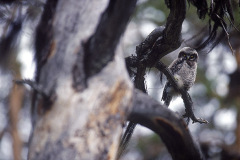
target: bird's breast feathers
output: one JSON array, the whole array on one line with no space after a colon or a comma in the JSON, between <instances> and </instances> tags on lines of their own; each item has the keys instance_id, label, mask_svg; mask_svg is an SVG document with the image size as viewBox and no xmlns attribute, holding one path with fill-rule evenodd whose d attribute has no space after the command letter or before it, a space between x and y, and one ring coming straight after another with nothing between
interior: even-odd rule
<instances>
[{"instance_id":1,"label":"bird's breast feathers","mask_svg":"<svg viewBox=\"0 0 240 160\"><path fill-rule=\"evenodd\" d=\"M196 62L193 66L190 66L186 63L184 63L180 70L176 73L174 73L178 76L181 81L180 83L179 81L179 84L184 86L189 89L194 83L196 78L196 72L197 66Z\"/></svg>"}]
</instances>

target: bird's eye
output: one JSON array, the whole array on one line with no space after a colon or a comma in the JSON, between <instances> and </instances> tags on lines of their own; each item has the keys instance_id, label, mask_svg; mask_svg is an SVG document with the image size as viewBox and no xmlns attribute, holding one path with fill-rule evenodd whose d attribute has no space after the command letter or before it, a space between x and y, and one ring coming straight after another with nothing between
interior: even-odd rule
<instances>
[{"instance_id":1,"label":"bird's eye","mask_svg":"<svg viewBox=\"0 0 240 160\"><path fill-rule=\"evenodd\" d=\"M185 60L189 59L189 56L186 54L183 55Z\"/></svg>"},{"instance_id":2,"label":"bird's eye","mask_svg":"<svg viewBox=\"0 0 240 160\"><path fill-rule=\"evenodd\" d=\"M192 54L189 59L192 60L196 59L195 58L194 54L193 56Z\"/></svg>"},{"instance_id":3,"label":"bird's eye","mask_svg":"<svg viewBox=\"0 0 240 160\"><path fill-rule=\"evenodd\" d=\"M178 56L178 58L184 56L186 54L184 52L180 52Z\"/></svg>"}]
</instances>

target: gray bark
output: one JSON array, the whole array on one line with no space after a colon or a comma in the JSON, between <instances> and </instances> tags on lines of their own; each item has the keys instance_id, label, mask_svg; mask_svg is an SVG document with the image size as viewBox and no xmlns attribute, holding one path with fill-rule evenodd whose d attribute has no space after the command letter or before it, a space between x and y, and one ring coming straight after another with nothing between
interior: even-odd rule
<instances>
[{"instance_id":1,"label":"gray bark","mask_svg":"<svg viewBox=\"0 0 240 160\"><path fill-rule=\"evenodd\" d=\"M79 79L73 74L84 74L83 65L84 64L83 57L85 51L82 44L95 32L101 15L108 5L108 0L96 0L92 1L80 0L71 0L67 1L63 0L57 0L55 6L55 11L48 23L49 27L50 36L47 37L48 43L38 54L46 55L47 58L38 66L38 78L37 82L47 96L51 103L46 103L46 98L37 93L34 105L35 115L35 122L29 149L29 154L28 158L32 160L55 159L114 159L121 133L123 123L127 110L131 103L132 95L132 85L126 71L124 59L120 48L113 57L112 61L108 63L100 72L86 80L84 77Z\"/></svg>"}]
</instances>

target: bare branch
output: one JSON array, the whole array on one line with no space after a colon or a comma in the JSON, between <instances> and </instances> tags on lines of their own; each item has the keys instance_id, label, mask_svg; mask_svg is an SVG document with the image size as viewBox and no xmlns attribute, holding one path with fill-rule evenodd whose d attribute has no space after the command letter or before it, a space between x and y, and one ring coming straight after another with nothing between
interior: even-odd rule
<instances>
[{"instance_id":1,"label":"bare branch","mask_svg":"<svg viewBox=\"0 0 240 160\"><path fill-rule=\"evenodd\" d=\"M132 111L128 117L128 120L133 122L138 123L152 130L160 136L162 140L165 144L168 149L174 160L183 160L190 159L199 160L203 160L204 158L198 145L194 141L186 125L181 117L175 113L174 113L145 94L141 93L141 91L135 90L134 94L133 105Z\"/></svg>"},{"instance_id":2,"label":"bare branch","mask_svg":"<svg viewBox=\"0 0 240 160\"><path fill-rule=\"evenodd\" d=\"M153 43L152 44L149 52L139 57L142 64L146 65L147 67L151 67L158 62L161 58L177 48L181 45L181 32L183 20L185 19L186 11L186 1L178 0L173 0L175 1L170 1L170 13L167 19L166 27L165 27L163 31L159 30L157 31L159 32L151 32L152 36L155 36L152 34L156 34L160 36L154 41L149 41Z\"/></svg>"},{"instance_id":3,"label":"bare branch","mask_svg":"<svg viewBox=\"0 0 240 160\"><path fill-rule=\"evenodd\" d=\"M39 25L38 25L36 30L35 47L36 51L35 58L37 63L36 74L36 80L38 83L42 66L46 63L48 57L51 52L49 51L52 48L51 43L53 40L53 30L52 23L50 23L54 16L56 11L57 3L58 5L58 0L54 0L50 1L48 0L45 5L44 7L44 11L41 18Z\"/></svg>"},{"instance_id":4,"label":"bare branch","mask_svg":"<svg viewBox=\"0 0 240 160\"><path fill-rule=\"evenodd\" d=\"M207 1L205 0L200 0L202 1L196 0L187 0L190 2L197 8L197 13L200 19L204 19L206 15L208 10Z\"/></svg>"},{"instance_id":5,"label":"bare branch","mask_svg":"<svg viewBox=\"0 0 240 160\"><path fill-rule=\"evenodd\" d=\"M16 53L15 51L19 41L19 36L22 29L23 21L24 21L24 17L21 13L21 5L15 4L12 11L11 15L7 21L6 19L6 22L5 27L4 27L2 36L0 38L0 58L1 56L0 63L1 67L5 67L9 65L10 61L10 60L13 56L14 53Z\"/></svg>"},{"instance_id":6,"label":"bare branch","mask_svg":"<svg viewBox=\"0 0 240 160\"><path fill-rule=\"evenodd\" d=\"M137 56L132 56L125 59L126 60L127 68L131 76L131 68L136 68L137 72L134 75L134 84L136 88L141 90L142 92L146 93L145 84L145 78L144 78L146 71L146 67L153 67L161 58L177 48L181 45L181 32L183 20L185 19L186 9L186 1L178 0L172 0L167 4L170 9L170 13L167 20L166 27L159 27L152 31L149 35L141 44L136 47L136 52ZM133 131L136 124L130 120L128 128L125 132L122 141L123 141L120 146L120 156L128 142L131 137ZM130 63L131 59L133 61Z\"/></svg>"},{"instance_id":7,"label":"bare branch","mask_svg":"<svg viewBox=\"0 0 240 160\"><path fill-rule=\"evenodd\" d=\"M22 79L24 80L14 80L15 83L19 85L23 85L25 84L30 86L34 91L36 93L42 96L40 97L43 98L43 102L45 107L45 109L49 109L51 105L52 105L56 98L56 93L55 95L54 90L52 90L48 93L46 93L43 87L41 86L43 85L38 84L35 82L31 80L27 79Z\"/></svg>"},{"instance_id":8,"label":"bare branch","mask_svg":"<svg viewBox=\"0 0 240 160\"><path fill-rule=\"evenodd\" d=\"M14 80L15 83L19 85L27 84L28 85L39 94L43 96L44 97L48 97L48 94L44 92L44 90L42 86L33 81L29 79L24 79L20 80Z\"/></svg>"},{"instance_id":9,"label":"bare branch","mask_svg":"<svg viewBox=\"0 0 240 160\"><path fill-rule=\"evenodd\" d=\"M153 67L161 58L177 48L181 45L181 34L182 24L185 17L186 11L186 1L178 0L174 0L176 1L170 1L169 4L170 9L170 13L167 20L166 27L159 27L152 31L149 35L141 44L136 47L136 51L137 57L135 58L134 56L126 58L126 62L129 66L128 65L128 69L131 67L137 68L137 72L134 78L134 83L136 88L143 90L145 92L144 76L147 67ZM136 59L133 63L129 64L129 59Z\"/></svg>"},{"instance_id":10,"label":"bare branch","mask_svg":"<svg viewBox=\"0 0 240 160\"><path fill-rule=\"evenodd\" d=\"M225 24L224 20L219 16L216 14L217 18L218 17L224 31L227 37L227 38L228 43L230 50L231 48L232 54L234 54L234 51L230 42L230 39L229 34L224 24Z\"/></svg>"}]
</instances>

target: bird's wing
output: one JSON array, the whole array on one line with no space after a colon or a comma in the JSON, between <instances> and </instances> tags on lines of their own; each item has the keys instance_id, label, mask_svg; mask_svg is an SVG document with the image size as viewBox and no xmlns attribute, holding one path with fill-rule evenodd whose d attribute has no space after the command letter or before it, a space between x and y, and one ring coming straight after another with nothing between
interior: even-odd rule
<instances>
[{"instance_id":1,"label":"bird's wing","mask_svg":"<svg viewBox=\"0 0 240 160\"><path fill-rule=\"evenodd\" d=\"M166 100L168 93L168 89L171 85L168 81L165 85L162 96L162 99L160 100L165 101Z\"/></svg>"},{"instance_id":2,"label":"bird's wing","mask_svg":"<svg viewBox=\"0 0 240 160\"><path fill-rule=\"evenodd\" d=\"M167 82L164 88L162 98L161 100L163 100L165 105L168 107L172 99L172 96L170 92L172 86L171 86L170 82Z\"/></svg>"},{"instance_id":3,"label":"bird's wing","mask_svg":"<svg viewBox=\"0 0 240 160\"><path fill-rule=\"evenodd\" d=\"M169 65L168 69L169 68L171 70L172 74L176 73L177 72L182 68L184 59L181 59L179 58L175 60Z\"/></svg>"},{"instance_id":4,"label":"bird's wing","mask_svg":"<svg viewBox=\"0 0 240 160\"><path fill-rule=\"evenodd\" d=\"M172 96L170 92L171 88L172 87L170 82L168 81L165 86L163 92L162 99L160 100L164 101L164 104L168 107L172 99ZM183 61L185 60L179 58L179 59L174 60L170 65L169 68L170 69L172 74L173 74L179 71L183 65Z\"/></svg>"}]
</instances>

